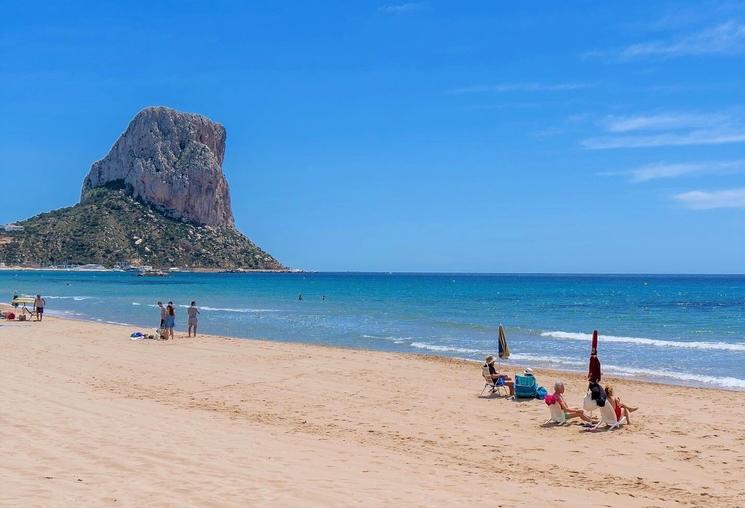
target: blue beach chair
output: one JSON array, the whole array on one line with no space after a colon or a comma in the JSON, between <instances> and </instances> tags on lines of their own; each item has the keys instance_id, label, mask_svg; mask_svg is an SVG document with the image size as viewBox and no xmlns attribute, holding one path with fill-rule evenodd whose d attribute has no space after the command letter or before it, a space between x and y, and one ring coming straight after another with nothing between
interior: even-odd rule
<instances>
[{"instance_id":1,"label":"blue beach chair","mask_svg":"<svg viewBox=\"0 0 745 508\"><path fill-rule=\"evenodd\" d=\"M537 397L537 383L535 377L531 375L521 375L515 374L515 398L533 398Z\"/></svg>"}]
</instances>

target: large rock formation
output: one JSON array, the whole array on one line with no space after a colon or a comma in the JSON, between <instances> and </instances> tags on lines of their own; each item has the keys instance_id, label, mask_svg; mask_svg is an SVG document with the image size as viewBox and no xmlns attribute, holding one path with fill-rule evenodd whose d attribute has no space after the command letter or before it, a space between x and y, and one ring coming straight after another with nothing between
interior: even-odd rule
<instances>
[{"instance_id":1,"label":"large rock formation","mask_svg":"<svg viewBox=\"0 0 745 508\"><path fill-rule=\"evenodd\" d=\"M224 127L201 115L186 113L163 107L149 107L138 113L104 158L93 164L83 183L80 202L85 203L92 189L99 187L107 187L111 189L124 189L128 194L161 211L168 217L203 225L232 227L234 223L231 208L228 186L222 171L226 134Z\"/></svg>"},{"instance_id":2,"label":"large rock formation","mask_svg":"<svg viewBox=\"0 0 745 508\"><path fill-rule=\"evenodd\" d=\"M161 107L144 109L136 116L105 158L93 165L83 184L81 204L41 214L18 223L23 229L0 233L0 262L36 266L95 263L110 266L123 263L152 266L242 270L283 270L283 266L235 228L227 185L221 169L225 146L225 128L200 115L183 113Z\"/></svg>"}]
</instances>

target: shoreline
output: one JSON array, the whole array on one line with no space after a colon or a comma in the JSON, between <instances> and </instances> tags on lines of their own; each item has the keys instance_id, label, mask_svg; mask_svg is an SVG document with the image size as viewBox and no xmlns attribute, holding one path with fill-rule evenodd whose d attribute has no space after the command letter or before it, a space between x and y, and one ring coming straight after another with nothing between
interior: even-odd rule
<instances>
[{"instance_id":1,"label":"shoreline","mask_svg":"<svg viewBox=\"0 0 745 508\"><path fill-rule=\"evenodd\" d=\"M381 352L394 354L411 355L415 357L431 357L462 361L471 364L481 364L483 360L440 354L436 351L406 351L406 352L341 345L290 339L275 339L263 337L235 336L228 337L234 340L247 340L326 347L355 351ZM612 374L604 374L605 377L665 386L700 388L716 390L733 393L745 392L745 387L729 386L718 386L711 382L691 380L678 380L678 382L669 382L649 376L631 374L627 375L614 373ZM133 327L139 327L145 330L156 330L155 326L98 319L80 315L65 315L63 311L52 310L46 313L60 319L85 322L95 324L103 324ZM528 366L559 374L584 375L586 371L568 368L564 369L549 367L537 361L534 365L509 362L506 367L522 370ZM229 336L216 334L199 334L206 337L223 338ZM709 377L700 374L700 378ZM666 379L675 379L673 376ZM183 332L176 330L177 334ZM662 374L660 377L665 378Z\"/></svg>"},{"instance_id":2,"label":"shoreline","mask_svg":"<svg viewBox=\"0 0 745 508\"><path fill-rule=\"evenodd\" d=\"M282 341L341 344L359 348L465 358L478 361L494 351L495 317L506 317L513 354L508 362L578 373L586 368L592 328L601 329L601 359L606 374L679 386L708 386L734 391L745 391L745 368L738 363L745 349L741 303L745 290L740 280L712 281L702 279L680 282L665 276L658 284L645 277L626 278L618 283L595 278L586 281L561 278L554 280L513 277L504 281L491 277L402 277L331 274L305 275L251 274L247 275L195 274L181 273L165 279L137 279L131 274L47 272L0 272L0 280L6 294L41 292L48 296L51 309L72 312L62 317L104 322L132 324L134 328L154 329L158 322L148 305L163 296L187 304L195 295L203 306L202 329L215 333ZM305 303L297 304L298 294L305 294Z\"/></svg>"},{"instance_id":3,"label":"shoreline","mask_svg":"<svg viewBox=\"0 0 745 508\"><path fill-rule=\"evenodd\" d=\"M436 362L441 361L446 364L458 364L471 367L482 364L484 360L478 360L453 356L442 355L431 352L392 351L323 343L314 343L288 339L283 340L258 337L246 337L204 333L200 332L198 339L211 340L245 341L267 345L278 344L343 351L400 356L401 358L418 361L424 359ZM729 393L742 391L735 388L729 388L714 386L697 386L684 384L668 383L647 379L641 379L627 376L603 373L603 384L609 379L618 382L636 383L653 386L662 386L676 388L684 388ZM96 326L113 326L121 328L139 326L144 330L148 329L144 325L93 319L89 318L59 315L57 311L45 312L45 319L51 316L55 320L84 323ZM571 378L584 379L587 374L582 370L557 369L548 367L539 366L530 368L552 375L554 379L559 379L563 376ZM510 362L509 364L503 363L503 372L508 374L522 371L531 365ZM177 342L182 339L188 339L182 330L173 330L177 338L172 342ZM128 337L124 337L133 342L173 343L170 341L165 341L146 339L134 341ZM7 310L13 308L6 304L0 304L0 308ZM125 330L129 333L142 330ZM550 390L551 386L544 386ZM27 321L26 324L35 324Z\"/></svg>"},{"instance_id":4,"label":"shoreline","mask_svg":"<svg viewBox=\"0 0 745 508\"><path fill-rule=\"evenodd\" d=\"M515 401L493 396L478 397L484 384L478 364L444 357L204 335L190 339L179 333L174 341L130 340L128 327L46 316L42 323L3 322L0 328L0 394L7 408L0 417L0 447L5 472L0 478L0 505L210 505L355 506L406 505L452 506L482 501L491 496L502 506L546 505L676 506L683 505L734 506L745 494L742 482L745 407L732 403L732 393L712 388L688 388L608 377L625 403L640 406L630 424L611 432L590 432L576 424L560 427L542 425L549 413L542 400ZM539 384L550 386L557 375L566 383L568 403L578 404L587 386L581 375L534 368Z\"/></svg>"}]
</instances>

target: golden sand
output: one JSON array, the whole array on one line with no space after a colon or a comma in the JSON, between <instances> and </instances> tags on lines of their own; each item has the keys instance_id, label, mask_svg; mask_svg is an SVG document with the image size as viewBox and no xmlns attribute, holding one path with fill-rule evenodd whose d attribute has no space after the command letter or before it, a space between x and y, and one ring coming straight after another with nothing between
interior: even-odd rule
<instances>
[{"instance_id":1,"label":"golden sand","mask_svg":"<svg viewBox=\"0 0 745 508\"><path fill-rule=\"evenodd\" d=\"M466 506L741 506L745 504L745 406L740 393L614 380L617 393L641 410L633 414L632 424L616 431L591 433L579 425L543 428L549 410L542 401L517 402L501 398L478 398L482 385L479 364L420 356L206 336L190 340L179 334L175 341L129 340L130 328L46 317L43 323L2 322L0 329L0 506ZM549 387L559 375L566 382L568 402L579 405L586 385L579 375L536 370L539 383Z\"/></svg>"}]
</instances>

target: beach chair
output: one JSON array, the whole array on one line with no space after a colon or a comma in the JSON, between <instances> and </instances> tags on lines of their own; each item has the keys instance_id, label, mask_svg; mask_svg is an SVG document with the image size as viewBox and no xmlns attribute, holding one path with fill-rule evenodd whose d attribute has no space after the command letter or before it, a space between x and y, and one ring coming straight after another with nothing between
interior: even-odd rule
<instances>
[{"instance_id":1,"label":"beach chair","mask_svg":"<svg viewBox=\"0 0 745 508\"><path fill-rule=\"evenodd\" d=\"M507 396L509 393L508 389L504 382L503 378L499 377L496 381L492 379L490 371L488 366L484 366L482 369L482 376L485 380L485 384L479 397L483 396L483 395L487 388L490 388L490 393L496 393L501 394L500 390L504 391L503 395Z\"/></svg>"},{"instance_id":2,"label":"beach chair","mask_svg":"<svg viewBox=\"0 0 745 508\"><path fill-rule=\"evenodd\" d=\"M609 430L611 430L619 427L626 422L626 417L624 416L619 420L617 420L613 406L609 399L605 403L602 407L597 404L597 401L593 400L590 391L588 391L583 401L583 406L584 410L592 414L597 410L600 414L600 421L594 426L592 430L596 430L605 424Z\"/></svg>"},{"instance_id":3,"label":"beach chair","mask_svg":"<svg viewBox=\"0 0 745 508\"><path fill-rule=\"evenodd\" d=\"M551 417L543 424L555 423L561 425L567 423L567 421L564 412L561 408L560 404L554 403L550 405L549 404L550 414Z\"/></svg>"},{"instance_id":4,"label":"beach chair","mask_svg":"<svg viewBox=\"0 0 745 508\"><path fill-rule=\"evenodd\" d=\"M612 430L618 428L623 424L626 423L626 417L622 416L620 420L617 419L612 405L609 400L603 407L599 407L600 416L600 420L593 430L597 430L600 426L604 425L608 426L607 430Z\"/></svg>"},{"instance_id":5,"label":"beach chair","mask_svg":"<svg viewBox=\"0 0 745 508\"><path fill-rule=\"evenodd\" d=\"M516 373L514 386L516 398L535 398L537 395L537 385L535 377L531 375L517 375Z\"/></svg>"}]
</instances>

